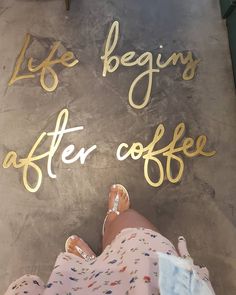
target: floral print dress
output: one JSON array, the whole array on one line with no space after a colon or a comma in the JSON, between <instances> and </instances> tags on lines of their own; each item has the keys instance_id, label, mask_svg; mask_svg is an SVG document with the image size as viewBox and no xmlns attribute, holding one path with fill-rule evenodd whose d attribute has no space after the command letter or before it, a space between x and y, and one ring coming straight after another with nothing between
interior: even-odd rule
<instances>
[{"instance_id":1,"label":"floral print dress","mask_svg":"<svg viewBox=\"0 0 236 295\"><path fill-rule=\"evenodd\" d=\"M157 252L161 252L171 255L185 257L189 256L186 246L185 240L182 236L179 240L179 254L169 240L157 232L148 229L140 228L128 228L122 230L116 237L112 243L105 248L101 255L89 262L73 254L67 253L61 253L58 257L47 284L45 284L38 276L32 275L25 275L11 284L4 295L70 295L80 294L87 295L97 294L101 295L106 294L119 295L138 294L159 295L158 278L159 272ZM208 273L207 269L198 267L198 275L210 285Z\"/></svg>"}]
</instances>

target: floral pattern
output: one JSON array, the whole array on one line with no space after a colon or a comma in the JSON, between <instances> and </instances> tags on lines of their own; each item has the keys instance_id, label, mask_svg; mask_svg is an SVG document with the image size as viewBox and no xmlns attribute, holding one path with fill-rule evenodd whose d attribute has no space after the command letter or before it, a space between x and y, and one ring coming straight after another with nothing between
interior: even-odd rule
<instances>
[{"instance_id":1,"label":"floral pattern","mask_svg":"<svg viewBox=\"0 0 236 295\"><path fill-rule=\"evenodd\" d=\"M110 245L106 247L102 254L93 261L88 262L79 257L69 253L61 253L58 257L47 284L45 285L39 277L32 275L25 275L10 285L5 295L21 295L25 294L32 295L65 295L85 294L83 295L104 294L121 295L142 294L159 295L158 280L159 271L158 266L158 256L156 252L162 252L171 255L179 256L175 248L170 241L160 234L151 230L142 228L128 228L121 231ZM179 240L180 247L179 252L182 257L189 257L184 238L182 236ZM207 269L198 267L199 276L210 283Z\"/></svg>"}]
</instances>

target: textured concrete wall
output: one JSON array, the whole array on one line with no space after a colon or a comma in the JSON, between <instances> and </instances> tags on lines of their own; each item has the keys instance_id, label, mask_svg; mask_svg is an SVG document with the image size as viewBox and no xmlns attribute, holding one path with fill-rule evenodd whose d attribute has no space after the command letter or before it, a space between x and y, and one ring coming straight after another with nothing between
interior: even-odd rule
<instances>
[{"instance_id":1,"label":"textured concrete wall","mask_svg":"<svg viewBox=\"0 0 236 295\"><path fill-rule=\"evenodd\" d=\"M235 295L236 258L235 254L236 238L235 224L236 160L236 101L225 25L220 16L218 1L207 0L164 0L94 1L90 0L72 1L71 11L65 12L64 1L1 0L0 6L0 162L10 150L16 151L20 157L25 157L42 131L54 131L57 114L65 107L70 111L68 127L83 125L85 130L65 135L61 144L53 159L53 168L58 177L52 180L47 174L45 158L40 162L43 172L43 182L37 193L30 193L24 188L22 180L22 169L0 169L0 292L4 291L12 280L25 273L37 273L46 280L58 253L63 250L65 238L70 234L77 233L90 243L96 251L100 252L101 228L106 208L106 200L109 186L113 183L123 183L130 192L133 207L151 219L164 235L176 243L177 235L184 235L187 239L190 251L197 263L208 265L216 294ZM166 128L164 144L171 139L175 128L179 122L186 122L186 136L208 135L207 148L218 152L213 158L200 157L189 159L184 158L185 169L181 182L175 185L167 181L158 188L151 187L143 177L143 160L134 161L130 159L121 162L116 159L116 148L122 142L130 143L140 141L146 144L150 142L157 125L162 122ZM142 71L136 67L119 69L103 78L101 57L109 28L114 20L120 21L120 36L116 54L121 55L130 50L136 50L138 55L150 50L155 56L161 49L166 57L174 51L192 51L196 57L201 59L195 78L189 82L181 79L183 66L169 67L154 77L152 95L149 105L141 110L135 110L128 103L128 92L131 82ZM32 34L32 42L26 57L34 56L37 63L46 56L51 43L59 39L62 43L60 51L72 50L79 59L79 64L72 68L56 67L60 84L52 94L43 90L39 82L39 74L33 79L21 80L7 87L26 33ZM84 167L78 162L66 166L61 160L61 152L71 142L78 148L97 144L97 151L89 156ZM47 139L38 149L39 154L48 149L50 143Z\"/></svg>"}]
</instances>

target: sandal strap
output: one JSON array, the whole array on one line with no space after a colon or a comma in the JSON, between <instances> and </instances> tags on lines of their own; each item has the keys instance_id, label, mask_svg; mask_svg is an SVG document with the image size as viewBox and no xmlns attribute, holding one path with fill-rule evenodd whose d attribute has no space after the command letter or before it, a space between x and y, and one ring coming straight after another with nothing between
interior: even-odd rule
<instances>
[{"instance_id":1,"label":"sandal strap","mask_svg":"<svg viewBox=\"0 0 236 295\"><path fill-rule=\"evenodd\" d=\"M75 247L78 252L86 261L90 261L95 259L95 256L94 255L90 256L83 251L80 247L76 245Z\"/></svg>"},{"instance_id":2,"label":"sandal strap","mask_svg":"<svg viewBox=\"0 0 236 295\"><path fill-rule=\"evenodd\" d=\"M107 211L107 215L109 215L111 213L116 213L118 216L120 213L120 212L116 210L112 209L110 209Z\"/></svg>"},{"instance_id":3,"label":"sandal strap","mask_svg":"<svg viewBox=\"0 0 236 295\"><path fill-rule=\"evenodd\" d=\"M114 200L113 208L108 210L107 213L107 215L111 213L116 213L118 216L120 213L118 210L119 202L120 198L118 194L117 194Z\"/></svg>"}]
</instances>

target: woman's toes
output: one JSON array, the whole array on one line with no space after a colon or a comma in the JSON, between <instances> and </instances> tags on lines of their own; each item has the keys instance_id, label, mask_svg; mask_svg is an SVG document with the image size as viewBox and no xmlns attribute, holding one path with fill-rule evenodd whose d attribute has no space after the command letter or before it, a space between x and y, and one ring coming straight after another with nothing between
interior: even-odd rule
<instances>
[{"instance_id":1,"label":"woman's toes","mask_svg":"<svg viewBox=\"0 0 236 295\"><path fill-rule=\"evenodd\" d=\"M112 185L110 190L114 192L117 191L117 185L113 184L115 185Z\"/></svg>"},{"instance_id":2,"label":"woman's toes","mask_svg":"<svg viewBox=\"0 0 236 295\"><path fill-rule=\"evenodd\" d=\"M67 245L67 250L66 248L67 252L72 253L76 252L75 251L75 246L74 245L70 240Z\"/></svg>"},{"instance_id":3,"label":"woman's toes","mask_svg":"<svg viewBox=\"0 0 236 295\"><path fill-rule=\"evenodd\" d=\"M85 242L77 236L72 236L67 240L66 245L66 252L68 252L78 256L82 257L79 251L81 249L86 255L91 256L96 256L95 254L89 246L88 246L86 242Z\"/></svg>"}]
</instances>

